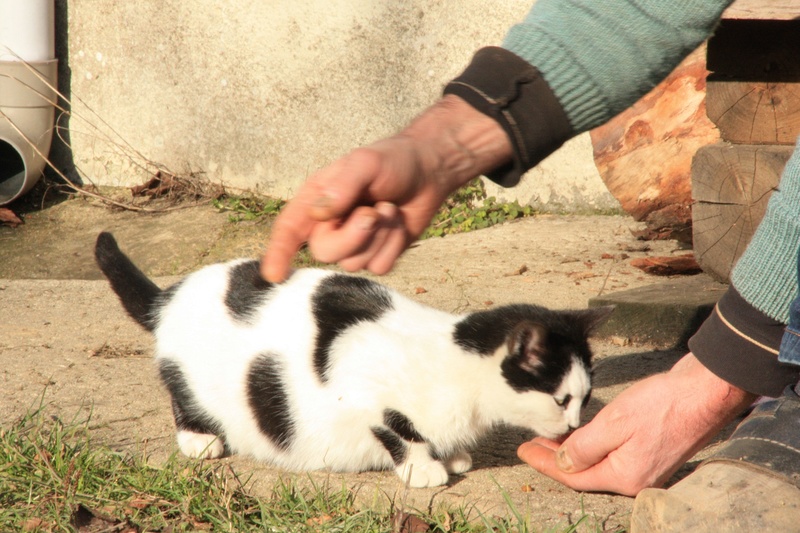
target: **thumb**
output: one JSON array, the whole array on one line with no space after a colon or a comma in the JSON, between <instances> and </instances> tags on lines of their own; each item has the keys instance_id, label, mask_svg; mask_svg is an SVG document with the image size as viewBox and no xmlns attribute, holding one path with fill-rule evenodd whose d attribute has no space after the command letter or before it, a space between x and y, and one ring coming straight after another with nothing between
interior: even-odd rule
<instances>
[{"instance_id":1,"label":"thumb","mask_svg":"<svg viewBox=\"0 0 800 533\"><path fill-rule=\"evenodd\" d=\"M622 444L621 432L608 430L601 422L592 421L588 424L577 429L567 438L555 452L555 464L562 472L574 473L583 471L599 463Z\"/></svg>"}]
</instances>

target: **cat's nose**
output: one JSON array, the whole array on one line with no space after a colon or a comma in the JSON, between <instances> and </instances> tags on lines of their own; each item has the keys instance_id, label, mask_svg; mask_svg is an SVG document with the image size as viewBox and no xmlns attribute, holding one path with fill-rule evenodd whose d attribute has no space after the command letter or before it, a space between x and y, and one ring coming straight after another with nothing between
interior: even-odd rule
<instances>
[{"instance_id":1,"label":"cat's nose","mask_svg":"<svg viewBox=\"0 0 800 533\"><path fill-rule=\"evenodd\" d=\"M566 422L570 432L573 431L579 427L581 422L579 417L575 416L571 416L567 418Z\"/></svg>"}]
</instances>

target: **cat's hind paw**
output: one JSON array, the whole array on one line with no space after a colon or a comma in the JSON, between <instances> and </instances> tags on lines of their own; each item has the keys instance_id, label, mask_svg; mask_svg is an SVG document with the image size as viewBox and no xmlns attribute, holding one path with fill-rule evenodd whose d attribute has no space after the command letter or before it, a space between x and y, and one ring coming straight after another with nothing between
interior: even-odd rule
<instances>
[{"instance_id":1,"label":"cat's hind paw","mask_svg":"<svg viewBox=\"0 0 800 533\"><path fill-rule=\"evenodd\" d=\"M221 438L215 435L211 434L198 433L186 430L180 430L177 434L177 442L180 449L183 454L191 458L212 459L221 457L224 453L224 445Z\"/></svg>"},{"instance_id":2,"label":"cat's hind paw","mask_svg":"<svg viewBox=\"0 0 800 533\"><path fill-rule=\"evenodd\" d=\"M416 488L434 487L446 484L449 477L447 471L442 463L434 461L429 461L425 462L406 462L395 468L398 475L409 487Z\"/></svg>"},{"instance_id":3,"label":"cat's hind paw","mask_svg":"<svg viewBox=\"0 0 800 533\"><path fill-rule=\"evenodd\" d=\"M444 465L447 471L452 474L461 474L470 470L473 464L470 454L463 450L462 450L455 453L444 462Z\"/></svg>"}]
</instances>

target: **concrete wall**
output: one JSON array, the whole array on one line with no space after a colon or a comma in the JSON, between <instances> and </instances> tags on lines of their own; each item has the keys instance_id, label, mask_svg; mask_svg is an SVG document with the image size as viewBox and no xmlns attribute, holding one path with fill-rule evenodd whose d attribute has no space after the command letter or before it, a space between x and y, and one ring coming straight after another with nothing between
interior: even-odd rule
<instances>
[{"instance_id":1,"label":"concrete wall","mask_svg":"<svg viewBox=\"0 0 800 533\"><path fill-rule=\"evenodd\" d=\"M178 172L195 171L231 186L288 198L311 172L352 148L393 133L439 96L443 84L462 70L477 47L500 43L508 27L526 15L531 0L514 0L505 2L420 0L143 0L135 3L112 0L57 0L58 54L62 63L60 87L72 101L72 116L61 123L68 125L73 162L85 179L104 185L128 185L142 182L144 174L137 167L150 160ZM590 142L582 136L531 173L524 185L510 192L524 202L549 202L559 208L572 206L606 208L617 205L605 189L592 162Z\"/></svg>"}]
</instances>

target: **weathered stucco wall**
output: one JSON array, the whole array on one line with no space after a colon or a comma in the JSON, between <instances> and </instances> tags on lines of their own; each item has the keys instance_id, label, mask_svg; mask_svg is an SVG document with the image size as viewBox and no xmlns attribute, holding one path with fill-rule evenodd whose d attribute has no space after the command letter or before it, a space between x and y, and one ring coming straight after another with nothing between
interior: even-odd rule
<instances>
[{"instance_id":1,"label":"weathered stucco wall","mask_svg":"<svg viewBox=\"0 0 800 533\"><path fill-rule=\"evenodd\" d=\"M73 161L83 176L98 184L127 185L143 181L137 166L148 159L176 171L204 172L207 177L230 186L288 197L311 172L352 148L394 132L439 96L443 83L459 73L479 46L500 43L509 26L525 16L531 1L489 2L477 0L460 1L289 0L172 0L129 2L110 0L58 0L58 52L62 65L60 86L72 100L72 115L67 122ZM511 191L524 202L558 201L559 208L571 205L605 208L615 205L592 165L590 143L582 136L534 171L524 185Z\"/></svg>"}]
</instances>

